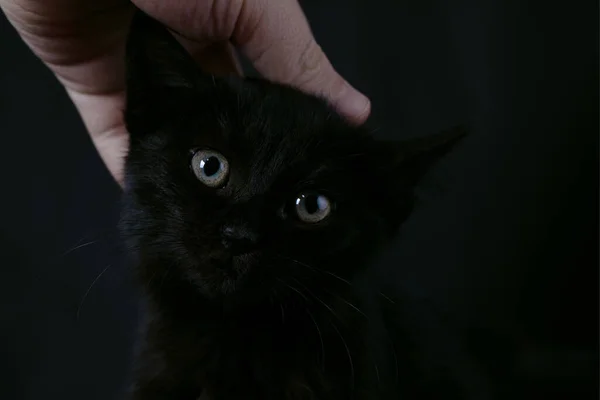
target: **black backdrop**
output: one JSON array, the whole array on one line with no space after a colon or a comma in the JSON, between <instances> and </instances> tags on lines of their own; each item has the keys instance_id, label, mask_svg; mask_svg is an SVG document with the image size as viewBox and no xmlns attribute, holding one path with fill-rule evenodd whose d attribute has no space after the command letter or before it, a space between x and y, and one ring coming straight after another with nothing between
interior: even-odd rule
<instances>
[{"instance_id":1,"label":"black backdrop","mask_svg":"<svg viewBox=\"0 0 600 400\"><path fill-rule=\"evenodd\" d=\"M508 328L539 348L597 348L598 312L598 2L486 1L407 0L403 1L315 0L302 2L318 39L340 73L371 97L374 106L371 122L381 136L406 137L436 131L455 123L468 122L474 134L432 173L431 181L443 184L443 188L424 189L422 206L404 228L403 237L394 250L389 274L404 282L415 282L460 316ZM97 156L72 105L57 82L20 41L10 25L0 17L0 399L112 399L124 382L136 317L134 288L115 236L119 191Z\"/></svg>"}]
</instances>

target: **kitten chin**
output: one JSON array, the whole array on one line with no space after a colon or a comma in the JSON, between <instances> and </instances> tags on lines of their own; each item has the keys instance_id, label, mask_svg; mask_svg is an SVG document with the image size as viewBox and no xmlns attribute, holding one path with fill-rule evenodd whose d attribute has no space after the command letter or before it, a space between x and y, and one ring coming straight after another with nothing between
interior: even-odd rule
<instances>
[{"instance_id":1,"label":"kitten chin","mask_svg":"<svg viewBox=\"0 0 600 400\"><path fill-rule=\"evenodd\" d=\"M201 274L195 274L193 281L196 286L208 297L212 299L216 299L222 296L230 296L234 294L240 295L240 291L246 293L252 290L252 286L250 284L252 272L260 268L261 256L259 251L253 251L253 252L236 255L229 255L219 260L210 260L213 265L213 274L207 277Z\"/></svg>"},{"instance_id":2,"label":"kitten chin","mask_svg":"<svg viewBox=\"0 0 600 400\"><path fill-rule=\"evenodd\" d=\"M150 305L141 339L131 398L139 400L194 399L202 394L212 399L396 399L402 393L407 398L487 398L470 387L474 376L448 327L437 323L431 311L402 297L392 302L381 296L379 288L360 279L369 269L369 261L392 239L414 206L414 190L421 177L458 142L465 132L458 128L432 136L400 142L380 141L370 135L368 128L350 125L323 100L268 81L206 76L165 27L138 11L133 19L126 50L127 94L125 118L131 141L127 158L121 229Z\"/></svg>"}]
</instances>

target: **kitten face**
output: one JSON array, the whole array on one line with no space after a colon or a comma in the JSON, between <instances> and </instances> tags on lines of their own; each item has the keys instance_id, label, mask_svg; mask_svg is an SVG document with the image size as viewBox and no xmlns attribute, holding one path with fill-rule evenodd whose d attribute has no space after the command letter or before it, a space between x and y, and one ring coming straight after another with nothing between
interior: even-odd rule
<instances>
[{"instance_id":1,"label":"kitten face","mask_svg":"<svg viewBox=\"0 0 600 400\"><path fill-rule=\"evenodd\" d=\"M127 185L136 207L144 216L136 222L142 232L154 233L151 237L139 236L139 248L167 260L176 260L181 272L210 294L234 291L255 272L264 283L266 275L280 278L290 270L338 259L339 255L372 246L384 229L386 211L378 197L384 195L388 177L377 154L371 154L377 145L361 129L348 126L319 102L278 87L262 88L262 83L245 84L243 90L218 82L222 103L211 105L193 92L172 95L171 101L183 103L181 112L164 120L160 127L132 140L127 173ZM348 275L350 264L339 275Z\"/></svg>"},{"instance_id":2,"label":"kitten face","mask_svg":"<svg viewBox=\"0 0 600 400\"><path fill-rule=\"evenodd\" d=\"M418 141L401 145L374 141L364 128L351 126L333 112L323 101L288 88L263 81L208 77L200 71L167 31L148 18L138 16L133 25L128 46L128 99L126 119L131 136L131 146L127 161L125 203L122 226L126 239L141 263L171 269L184 280L192 283L203 296L214 297L243 292L260 293L289 279L314 274L315 269L328 271L343 279L350 279L365 263L379 245L389 238L409 213L413 200L413 186L431 161L443 153L456 135L447 135L428 142Z\"/></svg>"}]
</instances>

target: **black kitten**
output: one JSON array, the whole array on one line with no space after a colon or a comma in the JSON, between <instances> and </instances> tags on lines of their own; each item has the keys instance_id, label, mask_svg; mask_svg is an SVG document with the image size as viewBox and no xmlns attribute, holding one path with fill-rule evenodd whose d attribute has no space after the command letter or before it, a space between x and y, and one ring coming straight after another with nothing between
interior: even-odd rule
<instances>
[{"instance_id":1,"label":"black kitten","mask_svg":"<svg viewBox=\"0 0 600 400\"><path fill-rule=\"evenodd\" d=\"M127 162L122 229L148 297L148 307L132 398L142 400L247 399L328 399L465 398L475 393L468 386L467 365L455 347L440 345L439 337L448 336L432 318L401 298L387 299L361 278L380 247L391 239L410 212L414 202L413 188L434 161L446 153L462 134L457 130L428 138L399 143L375 141L365 128L350 126L322 100L267 81L235 78L219 78L205 75L166 29L140 12L134 18L127 49L127 98L126 123L132 139Z\"/></svg>"}]
</instances>

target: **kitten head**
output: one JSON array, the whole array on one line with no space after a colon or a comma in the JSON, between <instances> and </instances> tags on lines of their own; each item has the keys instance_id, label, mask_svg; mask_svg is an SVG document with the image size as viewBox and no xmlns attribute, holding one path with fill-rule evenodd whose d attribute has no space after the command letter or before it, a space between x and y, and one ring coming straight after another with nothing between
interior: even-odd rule
<instances>
[{"instance_id":1,"label":"kitten head","mask_svg":"<svg viewBox=\"0 0 600 400\"><path fill-rule=\"evenodd\" d=\"M326 271L341 279L351 279L378 247L393 235L412 210L414 186L433 162L447 152L461 135L458 131L406 142L384 142L375 140L364 127L352 126L339 116L322 100L287 87L260 80L212 77L202 72L169 32L150 18L138 13L134 19L127 49L127 106L125 117L131 140L126 166L126 190L122 229L141 267L155 270L144 272L156 275L162 267L193 286L204 296L217 297L233 293L262 292L287 280Z\"/></svg>"}]
</instances>

